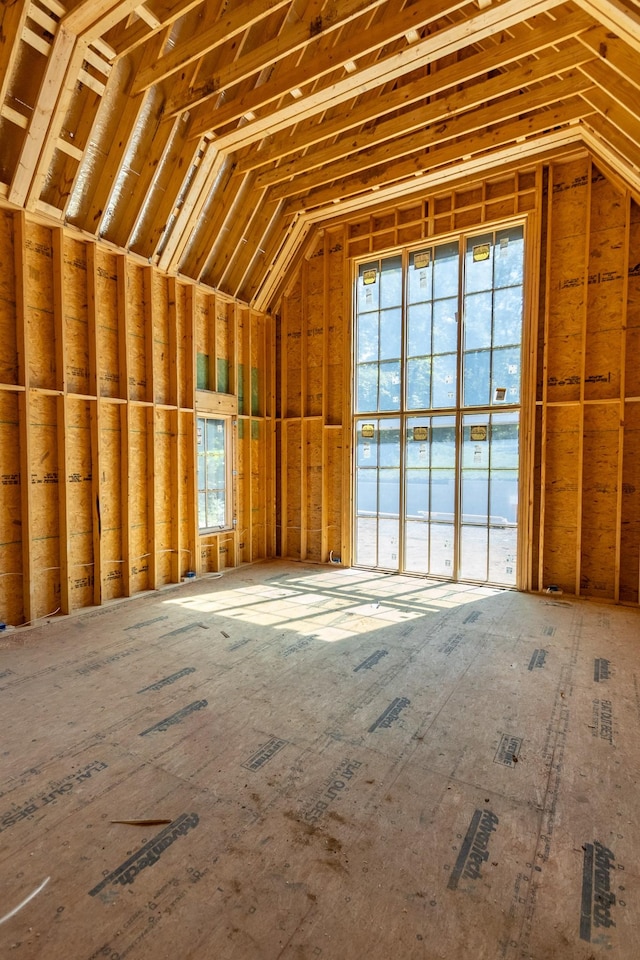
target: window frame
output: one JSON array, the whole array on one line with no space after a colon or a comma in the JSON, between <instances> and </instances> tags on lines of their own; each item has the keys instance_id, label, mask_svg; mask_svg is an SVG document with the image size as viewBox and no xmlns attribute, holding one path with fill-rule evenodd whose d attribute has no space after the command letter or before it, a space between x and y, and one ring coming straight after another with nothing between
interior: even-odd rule
<instances>
[{"instance_id":1,"label":"window frame","mask_svg":"<svg viewBox=\"0 0 640 960\"><path fill-rule=\"evenodd\" d=\"M232 466L233 448L232 443L233 429L233 418L227 415L201 411L197 411L195 421L196 492L196 519L198 536L202 536L231 530L233 526L233 499ZM223 487L214 484L208 486L208 478L206 474L207 460L207 452L206 445L208 433L205 425L210 422L221 423L223 430L223 441L222 446L224 459L223 466ZM224 522L220 524L205 523L210 519L206 514L206 502L207 494L222 489L224 496ZM205 459L205 487L200 487L200 459L203 455ZM200 450L200 429L204 430L205 444L205 451ZM205 509L204 526L201 514L201 497L203 493L205 500Z\"/></svg>"}]
</instances>

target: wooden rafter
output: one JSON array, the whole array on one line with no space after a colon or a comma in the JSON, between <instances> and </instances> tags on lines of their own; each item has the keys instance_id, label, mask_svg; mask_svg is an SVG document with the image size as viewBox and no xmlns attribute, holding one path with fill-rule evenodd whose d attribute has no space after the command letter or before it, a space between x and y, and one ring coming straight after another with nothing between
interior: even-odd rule
<instances>
[{"instance_id":1,"label":"wooden rafter","mask_svg":"<svg viewBox=\"0 0 640 960\"><path fill-rule=\"evenodd\" d=\"M442 138L461 135L451 125L451 119L459 113L473 111L467 120L460 123L458 130L469 130L469 123L480 127L486 124L488 116L508 118L510 109L521 112L520 92L524 85L549 79L566 70L574 60L575 54L570 50L551 53L527 66L510 71L480 83L465 87L461 91L378 123L375 127L343 138L323 148L317 148L299 159L284 163L259 175L256 185L265 186L290 181L297 183L300 175L312 170L323 169L344 158L350 158L354 166L363 163L362 151L366 151L368 157L374 146L385 142L406 147L413 132L424 131L418 142L427 141L432 144ZM528 97L527 107L545 105L588 88L593 83L587 76L583 80L573 74L566 82L550 82ZM479 109L490 101L514 93L518 95L510 108L502 98L493 108ZM429 129L438 123L437 132Z\"/></svg>"},{"instance_id":2,"label":"wooden rafter","mask_svg":"<svg viewBox=\"0 0 640 960\"><path fill-rule=\"evenodd\" d=\"M423 176L444 180L469 164L491 168L493 157L544 152L584 137L634 188L640 163L637 144L640 140L640 14L630 0L503 0L480 4L475 0L435 0L430 4L371 0L165 0L37 0L1 7L0 24L9 41L0 47L0 197L61 223L65 219L124 250L132 250L167 272L183 274L241 297L276 288L264 277L289 261L289 243L300 243L309 223L333 218L337 206L368 204L375 193L411 191Z\"/></svg>"},{"instance_id":3,"label":"wooden rafter","mask_svg":"<svg viewBox=\"0 0 640 960\"><path fill-rule=\"evenodd\" d=\"M479 40L505 29L522 18L522 11L518 0L507 0L498 7L485 10L468 19L441 29L416 42L408 43L401 49L343 77L328 88L315 89L309 94L288 102L276 110L254 119L220 137L220 143L227 148L236 148L267 133L272 133L333 107L340 105L354 96L396 81L409 71L427 67L433 60L455 54L467 43L470 35ZM217 110L212 114L197 107L192 124L192 136L205 131L219 132L234 120L238 120L281 97L288 91L298 90L311 80L306 66L278 77L277 85L265 84L257 88L252 94ZM357 49L352 41L335 51L331 63L315 64L315 77L330 73L338 66L350 63L371 48L368 37ZM537 0L531 7L531 17L557 6L553 0ZM392 30L393 38L410 32L411 26L405 14L401 29ZM453 5L441 0L433 16L444 16Z\"/></svg>"},{"instance_id":4,"label":"wooden rafter","mask_svg":"<svg viewBox=\"0 0 640 960\"><path fill-rule=\"evenodd\" d=\"M291 136L290 131L285 131L277 137L271 136L263 149L251 152L236 165L238 174L263 166L272 166L275 161L292 153L308 149L358 127L366 125L399 109L445 92L449 89L481 77L491 71L496 61L496 48L492 47L453 63L410 83L398 86L380 98L371 99L330 119L322 119ZM548 56L552 58L557 54L549 48L579 33L581 26L587 30L592 22L585 16L578 22L553 21L535 31L535 38L506 39L499 47L499 58L503 69L519 59L549 50ZM575 50L571 64L582 63L582 55ZM585 62L596 59L596 54L591 50Z\"/></svg>"}]
</instances>

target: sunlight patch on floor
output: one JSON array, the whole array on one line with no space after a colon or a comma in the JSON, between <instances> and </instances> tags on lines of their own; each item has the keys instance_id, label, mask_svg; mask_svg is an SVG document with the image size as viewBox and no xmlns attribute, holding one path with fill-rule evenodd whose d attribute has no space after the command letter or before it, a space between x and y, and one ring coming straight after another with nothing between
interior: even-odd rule
<instances>
[{"instance_id":1,"label":"sunlight patch on floor","mask_svg":"<svg viewBox=\"0 0 640 960\"><path fill-rule=\"evenodd\" d=\"M300 576L285 574L274 583L225 588L224 579L212 581L202 593L169 598L164 603L181 606L186 612L213 613L251 624L280 628L327 642L334 642L383 628L391 623L406 622L432 613L477 601L503 592L498 588L480 587L473 584L446 583L403 576L349 569L337 571L332 569L322 573Z\"/></svg>"}]
</instances>

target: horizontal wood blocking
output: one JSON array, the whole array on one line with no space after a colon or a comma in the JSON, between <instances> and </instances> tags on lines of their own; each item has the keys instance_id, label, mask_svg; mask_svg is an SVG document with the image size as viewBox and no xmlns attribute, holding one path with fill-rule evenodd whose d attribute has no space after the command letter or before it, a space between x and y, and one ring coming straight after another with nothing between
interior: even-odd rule
<instances>
[{"instance_id":1,"label":"horizontal wood blocking","mask_svg":"<svg viewBox=\"0 0 640 960\"><path fill-rule=\"evenodd\" d=\"M273 533L272 503L264 477L270 466L272 398L268 365L272 354L270 319L212 291L168 277L121 254L0 207L0 256L4 265L0 287L0 621L17 625L181 582L187 571L201 573L268 557ZM199 493L196 457L196 417L223 418L228 434L228 522L216 532L199 535Z\"/></svg>"}]
</instances>

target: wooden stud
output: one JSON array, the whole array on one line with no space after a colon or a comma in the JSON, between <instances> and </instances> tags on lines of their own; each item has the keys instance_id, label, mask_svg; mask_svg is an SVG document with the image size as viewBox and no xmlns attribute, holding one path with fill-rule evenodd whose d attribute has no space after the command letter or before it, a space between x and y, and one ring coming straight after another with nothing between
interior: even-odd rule
<instances>
[{"instance_id":1,"label":"wooden stud","mask_svg":"<svg viewBox=\"0 0 640 960\"><path fill-rule=\"evenodd\" d=\"M147 467L146 480L146 510L147 536L148 588L153 590L157 589L158 583L157 512L157 502L156 479L158 467L156 453L157 412L155 404L147 407L145 412L146 438L146 463Z\"/></svg>"},{"instance_id":2,"label":"wooden stud","mask_svg":"<svg viewBox=\"0 0 640 960\"><path fill-rule=\"evenodd\" d=\"M60 563L60 609L63 614L68 614L71 610L70 597L70 575L69 562L70 550L68 458L67 452L69 429L67 411L66 340L65 269L64 244L64 235L61 229L53 229L52 234L53 278L54 296L53 301L55 340L55 357L57 388L63 394L56 399L57 429L59 551Z\"/></svg>"},{"instance_id":3,"label":"wooden stud","mask_svg":"<svg viewBox=\"0 0 640 960\"><path fill-rule=\"evenodd\" d=\"M353 387L353 321L352 290L353 280L351 263L346 256L344 260L343 303L343 359L342 429L341 433L343 457L342 462L342 536L341 557L342 565L348 567L352 565L355 507L353 488L353 474L355 462L353 453L354 431L353 415L354 411L352 391ZM346 250L346 230L344 227L342 246Z\"/></svg>"},{"instance_id":4,"label":"wooden stud","mask_svg":"<svg viewBox=\"0 0 640 960\"><path fill-rule=\"evenodd\" d=\"M626 382L627 344L625 333L627 329L629 289L629 277L631 245L631 198L628 191L624 194L625 212L624 253L622 307L622 315L621 319L622 333L620 344L620 379L619 402L618 455L616 510L615 537L614 585L614 602L620 602L620 578L622 558L622 506L624 471L625 410Z\"/></svg>"},{"instance_id":5,"label":"wooden stud","mask_svg":"<svg viewBox=\"0 0 640 960\"><path fill-rule=\"evenodd\" d=\"M547 413L548 409L549 338L550 320L550 306L549 302L550 274L552 256L551 241L553 197L553 188L554 166L549 168L548 179L548 188L546 218L546 235L545 239L546 247L544 287L546 293L545 300L543 343L541 406L541 459L539 493L539 531L538 542L539 546L537 579L538 589L542 589L544 585L545 529L546 473L546 450L548 431Z\"/></svg>"},{"instance_id":6,"label":"wooden stud","mask_svg":"<svg viewBox=\"0 0 640 960\"><path fill-rule=\"evenodd\" d=\"M532 552L535 490L533 486L535 457L536 393L536 370L540 297L538 279L540 275L540 249L542 241L541 218L543 199L543 170L540 165L536 169L537 212L529 217L525 225L525 277L523 331L520 430L521 455L520 464L520 504L518 520L517 575L517 587L521 590L530 590L532 586L532 573L533 557Z\"/></svg>"},{"instance_id":7,"label":"wooden stud","mask_svg":"<svg viewBox=\"0 0 640 960\"><path fill-rule=\"evenodd\" d=\"M187 438L187 457L184 466L190 482L187 486L187 519L188 539L183 549L190 557L186 568L200 575L202 571L202 564L198 533L198 479L196 457L196 424L195 395L197 362L196 351L194 287L189 285L184 288L184 305L185 313L184 320L186 360L185 396L192 407L183 414L183 425ZM180 556L180 570L185 570L183 558Z\"/></svg>"},{"instance_id":8,"label":"wooden stud","mask_svg":"<svg viewBox=\"0 0 640 960\"><path fill-rule=\"evenodd\" d=\"M281 373L280 388L280 501L281 505L280 526L280 556L284 558L288 557L288 528L289 524L288 509L288 426L289 422L288 409L288 362L287 358L289 326L288 317L289 308L287 297L282 302L281 322L280 369Z\"/></svg>"},{"instance_id":9,"label":"wooden stud","mask_svg":"<svg viewBox=\"0 0 640 960\"><path fill-rule=\"evenodd\" d=\"M300 354L300 490L300 513L299 517L300 535L300 548L299 559L306 560L308 556L308 521L309 479L308 475L309 465L309 455L308 450L309 438L307 414L308 410L308 325L309 321L308 310L309 263L305 260L302 271L302 290L300 316L301 347Z\"/></svg>"},{"instance_id":10,"label":"wooden stud","mask_svg":"<svg viewBox=\"0 0 640 960\"><path fill-rule=\"evenodd\" d=\"M181 424L180 405L181 392L178 330L177 283L175 278L169 276L166 287L168 301L167 308L169 367L168 401L175 409L170 412L170 428L171 432L170 445L170 497L174 506L171 518L171 581L178 584L181 579L181 567L183 515L182 454L180 439Z\"/></svg>"},{"instance_id":11,"label":"wooden stud","mask_svg":"<svg viewBox=\"0 0 640 960\"><path fill-rule=\"evenodd\" d=\"M321 562L326 563L329 559L328 530L328 505L331 495L328 482L328 471L324 469L328 456L327 427L328 421L330 380L329 375L329 367L330 351L329 347L331 310L330 303L330 275L329 271L330 249L329 234L326 230L323 239L323 270L322 337L322 443L321 458L322 468L321 523L321 533L320 556Z\"/></svg>"},{"instance_id":12,"label":"wooden stud","mask_svg":"<svg viewBox=\"0 0 640 960\"><path fill-rule=\"evenodd\" d=\"M238 426L242 411L238 402L238 415L236 419L236 428L233 436L231 464L232 476L232 481L231 485L233 501L233 533L226 539L227 551L231 550L230 562L224 565L234 567L238 565L238 528L243 519L237 515L238 491L238 475L239 457L238 448L240 443ZM230 308L232 321L229 325L229 331L231 338L231 361L229 377L229 391L238 397L239 373L239 363L241 346L240 341L240 330L239 307L235 302Z\"/></svg>"},{"instance_id":13,"label":"wooden stud","mask_svg":"<svg viewBox=\"0 0 640 960\"><path fill-rule=\"evenodd\" d=\"M89 388L92 395L89 420L90 428L92 508L93 570L93 603L99 605L102 601L102 540L101 536L102 518L101 510L100 435L101 430L100 413L100 347L97 286L97 252L94 244L87 244L87 298L89 377Z\"/></svg>"},{"instance_id":14,"label":"wooden stud","mask_svg":"<svg viewBox=\"0 0 640 960\"><path fill-rule=\"evenodd\" d=\"M577 535L575 548L576 554L576 570L575 593L579 597L581 593L582 533L582 523L584 480L584 441L585 419L584 404L585 396L586 344L588 313L588 298L587 294L591 217L591 186L593 174L593 165L590 160L587 165L588 174L585 225L584 275L582 279L584 284L584 296L580 340L581 345L580 354L580 405L579 428L578 457L578 482L576 502L577 520Z\"/></svg>"},{"instance_id":15,"label":"wooden stud","mask_svg":"<svg viewBox=\"0 0 640 960\"><path fill-rule=\"evenodd\" d=\"M207 334L209 373L209 380L208 389L214 391L219 390L218 379L218 371L217 366L218 362L217 339L216 335L218 303L217 299L215 295L208 298L207 303Z\"/></svg>"},{"instance_id":16,"label":"wooden stud","mask_svg":"<svg viewBox=\"0 0 640 960\"><path fill-rule=\"evenodd\" d=\"M245 515L244 520L245 532L243 539L245 545L244 554L240 554L240 558L244 557L249 562L253 561L254 544L253 511L254 502L252 485L253 463L254 462L252 437L253 429L253 348L253 312L247 308L245 316L245 408L248 418L245 422L244 492Z\"/></svg>"},{"instance_id":17,"label":"wooden stud","mask_svg":"<svg viewBox=\"0 0 640 960\"><path fill-rule=\"evenodd\" d=\"M155 342L156 334L155 330L156 322L153 293L153 268L149 266L143 268L143 282L144 300L143 317L145 344L145 360L144 364L145 370L146 389L145 400L150 403L155 403L157 398L156 381Z\"/></svg>"},{"instance_id":18,"label":"wooden stud","mask_svg":"<svg viewBox=\"0 0 640 960\"><path fill-rule=\"evenodd\" d=\"M121 500L121 547L123 564L122 577L123 596L128 597L132 595L132 561L130 515L131 478L130 473L131 413L129 319L127 259L123 254L116 257L117 279L117 302L119 361L121 398L126 401L120 409L121 453L120 476Z\"/></svg>"},{"instance_id":19,"label":"wooden stud","mask_svg":"<svg viewBox=\"0 0 640 960\"><path fill-rule=\"evenodd\" d=\"M23 595L24 621L29 623L36 615L34 601L34 568L31 541L33 522L31 479L32 454L31 449L30 372L30 346L27 313L26 291L28 286L28 279L26 273L26 222L24 212L14 214L14 267L15 273L18 372L19 383L25 388L19 395L19 436L20 458L21 508Z\"/></svg>"},{"instance_id":20,"label":"wooden stud","mask_svg":"<svg viewBox=\"0 0 640 960\"><path fill-rule=\"evenodd\" d=\"M276 533L275 516L277 492L276 480L277 474L277 454L276 365L277 348L276 337L276 322L274 317L266 316L266 329L267 327L265 358L265 413L268 419L265 425L268 442L268 450L266 460L268 481L266 485L265 505L266 541L266 549L265 558L272 558L276 556Z\"/></svg>"}]
</instances>

